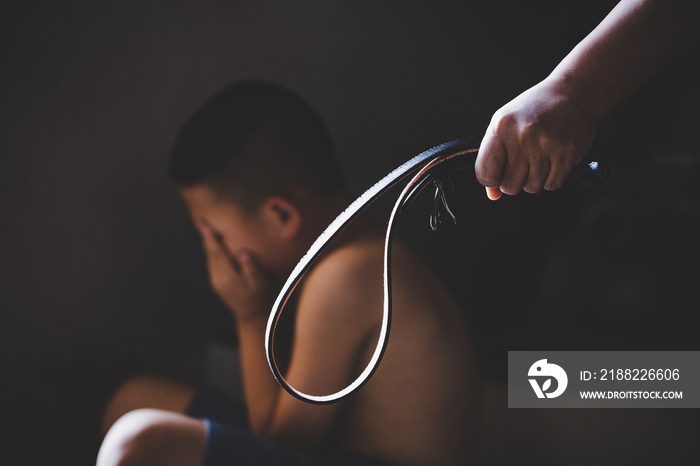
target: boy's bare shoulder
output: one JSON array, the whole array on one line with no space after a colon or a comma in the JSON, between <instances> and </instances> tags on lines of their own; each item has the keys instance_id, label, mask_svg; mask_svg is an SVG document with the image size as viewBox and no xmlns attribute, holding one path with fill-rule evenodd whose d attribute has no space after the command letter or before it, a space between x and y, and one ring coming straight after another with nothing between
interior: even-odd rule
<instances>
[{"instance_id":1,"label":"boy's bare shoulder","mask_svg":"<svg viewBox=\"0 0 700 466\"><path fill-rule=\"evenodd\" d=\"M370 234L356 237L333 248L318 260L305 278L298 308L301 318L314 320L319 323L332 321L336 323L353 321L353 326L359 326L366 316L366 325L372 326L380 315L383 301L383 239L381 235Z\"/></svg>"},{"instance_id":2,"label":"boy's bare shoulder","mask_svg":"<svg viewBox=\"0 0 700 466\"><path fill-rule=\"evenodd\" d=\"M382 275L384 243L380 238L372 237L346 243L325 255L318 263L312 274L329 278L334 277L341 280L359 279L363 281L369 276Z\"/></svg>"},{"instance_id":3,"label":"boy's bare shoulder","mask_svg":"<svg viewBox=\"0 0 700 466\"><path fill-rule=\"evenodd\" d=\"M354 289L359 292L358 287L364 291L379 280L378 288L381 288L381 281L383 266L383 240L378 237L364 237L355 241L347 242L338 247L333 249L318 260L306 279L306 287L319 290L332 288L336 290L342 289L347 290Z\"/></svg>"},{"instance_id":4,"label":"boy's bare shoulder","mask_svg":"<svg viewBox=\"0 0 700 466\"><path fill-rule=\"evenodd\" d=\"M318 260L306 277L304 287L305 292L321 300L328 299L332 301L351 301L356 305L383 303L383 286L385 231L380 225L365 223L347 236L334 248L332 243L329 251ZM430 275L430 269L422 257L400 238L395 238L391 250L394 292L411 292L405 289L425 282L426 274ZM353 312L363 312L356 308Z\"/></svg>"}]
</instances>

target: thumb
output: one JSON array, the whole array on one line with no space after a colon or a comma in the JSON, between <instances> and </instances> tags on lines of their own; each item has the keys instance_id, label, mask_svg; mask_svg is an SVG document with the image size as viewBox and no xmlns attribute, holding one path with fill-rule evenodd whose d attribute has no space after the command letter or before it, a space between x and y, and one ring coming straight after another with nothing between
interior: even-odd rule
<instances>
[{"instance_id":1,"label":"thumb","mask_svg":"<svg viewBox=\"0 0 700 466\"><path fill-rule=\"evenodd\" d=\"M478 182L486 187L494 188L498 188L502 178L507 157L507 151L505 146L496 135L488 131L481 144L475 163L475 172Z\"/></svg>"},{"instance_id":2,"label":"thumb","mask_svg":"<svg viewBox=\"0 0 700 466\"><path fill-rule=\"evenodd\" d=\"M488 198L493 201L499 200L503 193L501 192L499 188L486 187L485 189Z\"/></svg>"}]
</instances>

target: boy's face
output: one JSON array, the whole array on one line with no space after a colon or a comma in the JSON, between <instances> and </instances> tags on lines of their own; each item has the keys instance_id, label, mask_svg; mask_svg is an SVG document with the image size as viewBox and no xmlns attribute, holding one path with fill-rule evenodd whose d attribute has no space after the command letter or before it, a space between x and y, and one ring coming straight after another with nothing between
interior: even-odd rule
<instances>
[{"instance_id":1,"label":"boy's face","mask_svg":"<svg viewBox=\"0 0 700 466\"><path fill-rule=\"evenodd\" d=\"M194 186L181 189L181 193L195 224L202 234L210 234L235 257L245 252L255 257L268 276L277 280L284 280L299 259L298 254L275 230L275 223L268 220L263 209L248 213L234 201L219 195L207 183Z\"/></svg>"}]
</instances>

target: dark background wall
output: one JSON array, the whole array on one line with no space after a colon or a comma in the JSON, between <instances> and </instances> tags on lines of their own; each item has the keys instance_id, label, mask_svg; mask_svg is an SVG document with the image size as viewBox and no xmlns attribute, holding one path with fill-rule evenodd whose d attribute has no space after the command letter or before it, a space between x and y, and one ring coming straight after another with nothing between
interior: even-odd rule
<instances>
[{"instance_id":1,"label":"dark background wall","mask_svg":"<svg viewBox=\"0 0 700 466\"><path fill-rule=\"evenodd\" d=\"M600 20L613 2L542 2L473 2L440 0L431 2L223 1L144 1L99 2L75 1L30 1L0 6L0 262L2 272L0 286L0 415L14 428L8 444L25 448L25 463L40 453L31 446L36 439L58 464L90 464L94 454L94 422L106 394L122 376L143 368L196 379L202 342L232 338L228 316L208 289L197 237L165 172L166 154L180 124L199 103L232 80L256 76L277 81L298 90L321 112L331 128L341 160L353 188L359 193L401 162L427 148L456 137L481 135L493 110L545 76L570 47ZM450 268L469 254L457 240L435 257L451 256ZM665 96L639 106L659 115L673 99ZM529 198L516 203L521 228L525 213L540 213ZM543 196L543 206L562 209L558 198ZM523 271L516 266L506 278ZM558 211L567 226L565 210Z\"/></svg>"}]
</instances>

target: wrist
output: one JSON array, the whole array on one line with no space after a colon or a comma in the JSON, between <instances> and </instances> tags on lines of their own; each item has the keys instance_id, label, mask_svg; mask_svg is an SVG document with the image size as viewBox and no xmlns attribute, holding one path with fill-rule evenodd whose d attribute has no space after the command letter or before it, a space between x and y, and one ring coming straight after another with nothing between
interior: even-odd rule
<instances>
[{"instance_id":1,"label":"wrist","mask_svg":"<svg viewBox=\"0 0 700 466\"><path fill-rule=\"evenodd\" d=\"M564 96L566 100L579 109L589 118L594 125L598 123L608 116L610 110L603 97L595 88L580 77L570 72L564 72L558 73L556 69L545 81L550 86L554 88L557 93Z\"/></svg>"},{"instance_id":2,"label":"wrist","mask_svg":"<svg viewBox=\"0 0 700 466\"><path fill-rule=\"evenodd\" d=\"M239 312L233 311L234 318L238 326L251 325L259 325L262 321L265 325L269 316L269 308L260 308L255 310L242 310Z\"/></svg>"},{"instance_id":3,"label":"wrist","mask_svg":"<svg viewBox=\"0 0 700 466\"><path fill-rule=\"evenodd\" d=\"M260 318L266 319L273 305L274 300L265 298L246 299L242 299L238 296L229 296L219 293L219 297L236 321L242 321Z\"/></svg>"}]
</instances>

